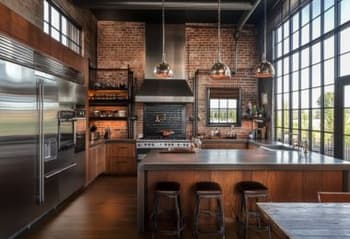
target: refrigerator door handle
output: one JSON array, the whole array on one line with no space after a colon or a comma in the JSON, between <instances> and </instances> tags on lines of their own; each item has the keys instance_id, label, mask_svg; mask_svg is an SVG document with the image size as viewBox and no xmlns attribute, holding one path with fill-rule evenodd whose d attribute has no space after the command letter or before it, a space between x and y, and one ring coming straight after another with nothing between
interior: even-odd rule
<instances>
[{"instance_id":1,"label":"refrigerator door handle","mask_svg":"<svg viewBox=\"0 0 350 239\"><path fill-rule=\"evenodd\" d=\"M49 179L68 170L72 168L77 166L77 163L73 163L61 169L51 172L46 175L45 174L45 179Z\"/></svg>"},{"instance_id":2,"label":"refrigerator door handle","mask_svg":"<svg viewBox=\"0 0 350 239\"><path fill-rule=\"evenodd\" d=\"M45 200L44 181L44 173L45 171L44 166L45 148L44 139L43 124L44 118L43 120L44 94L44 88L42 80L39 80L38 88L39 116L39 149L38 170L38 183L39 195L38 200L39 204L43 204Z\"/></svg>"}]
</instances>

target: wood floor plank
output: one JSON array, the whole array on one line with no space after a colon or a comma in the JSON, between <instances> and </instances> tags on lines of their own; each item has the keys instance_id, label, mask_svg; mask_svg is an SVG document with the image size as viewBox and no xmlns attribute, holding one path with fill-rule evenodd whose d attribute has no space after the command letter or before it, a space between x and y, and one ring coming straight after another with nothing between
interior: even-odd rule
<instances>
[{"instance_id":1,"label":"wood floor plank","mask_svg":"<svg viewBox=\"0 0 350 239\"><path fill-rule=\"evenodd\" d=\"M80 195L61 209L51 214L24 234L20 236L20 239L112 239L147 239L152 237L149 233L141 234L137 233L136 220L136 186L137 182L136 177L117 177L105 176L99 178L93 183ZM237 232L238 230L237 225L227 221L227 239L238 239ZM267 238L266 233L256 233L252 231L249 236L250 239L260 239ZM186 228L183 239L191 239L191 228ZM202 238L217 238L204 236Z\"/></svg>"}]
</instances>

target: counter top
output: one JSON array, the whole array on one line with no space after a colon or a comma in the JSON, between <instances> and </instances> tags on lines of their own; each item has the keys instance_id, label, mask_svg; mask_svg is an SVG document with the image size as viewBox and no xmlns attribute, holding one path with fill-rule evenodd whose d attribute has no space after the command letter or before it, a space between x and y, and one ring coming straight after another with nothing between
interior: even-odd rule
<instances>
[{"instance_id":1,"label":"counter top","mask_svg":"<svg viewBox=\"0 0 350 239\"><path fill-rule=\"evenodd\" d=\"M253 150L229 149L204 149L199 152L195 153L182 154L174 153L163 154L156 150L149 153L142 161L139 165L139 170L155 170L178 169L204 169L227 170L237 169L246 170L259 170L263 169L268 170L274 170L278 169L283 170L297 170L301 169L316 170L350 170L350 162L345 161L321 154L310 152L306 155L299 151L285 151L281 150L275 151L260 149Z\"/></svg>"},{"instance_id":2,"label":"counter top","mask_svg":"<svg viewBox=\"0 0 350 239\"><path fill-rule=\"evenodd\" d=\"M89 147L93 147L101 144L116 143L134 143L137 141L134 139L97 139L99 140L90 141L89 143Z\"/></svg>"}]
</instances>

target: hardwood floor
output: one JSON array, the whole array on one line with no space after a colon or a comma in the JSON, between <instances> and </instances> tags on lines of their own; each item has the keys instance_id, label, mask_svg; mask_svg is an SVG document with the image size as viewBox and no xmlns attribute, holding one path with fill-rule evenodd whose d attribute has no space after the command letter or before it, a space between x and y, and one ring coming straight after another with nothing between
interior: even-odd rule
<instances>
[{"instance_id":1,"label":"hardwood floor","mask_svg":"<svg viewBox=\"0 0 350 239\"><path fill-rule=\"evenodd\" d=\"M136 227L136 177L109 177L105 176L99 178L93 183L80 195L74 200L50 215L20 237L22 239L110 239L142 239L151 238L150 233L138 234ZM237 233L237 226L232 223L227 223L227 239L238 239ZM251 232L249 238L252 239L268 238L266 233L259 233ZM191 239L191 228L187 227L183 239ZM202 236L199 238L217 238L215 237L206 237Z\"/></svg>"}]
</instances>

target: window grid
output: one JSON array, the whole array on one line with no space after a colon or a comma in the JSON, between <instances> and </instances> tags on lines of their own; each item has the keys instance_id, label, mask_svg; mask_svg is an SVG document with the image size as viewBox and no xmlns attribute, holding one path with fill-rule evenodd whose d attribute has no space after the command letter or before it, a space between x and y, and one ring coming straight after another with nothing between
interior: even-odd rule
<instances>
[{"instance_id":1,"label":"window grid","mask_svg":"<svg viewBox=\"0 0 350 239\"><path fill-rule=\"evenodd\" d=\"M79 26L78 26L72 21L57 7L49 0L44 0L44 32L50 35L50 36L75 52L81 55L81 31ZM53 22L52 11L58 12L58 17L56 21L58 20L58 28ZM66 24L64 28L62 22L63 18ZM67 33L64 33L64 29L65 31Z\"/></svg>"},{"instance_id":2,"label":"window grid","mask_svg":"<svg viewBox=\"0 0 350 239\"><path fill-rule=\"evenodd\" d=\"M273 34L274 38L273 57L277 73L275 79L277 85L275 95L276 105L276 125L275 138L284 140L284 133L293 134L297 133L299 136L298 141L306 137L312 150L327 154L334 155L334 125L330 126L330 121L334 122L334 85L336 76L339 69L335 69L336 58L345 55L350 58L350 53L347 51L338 54L337 43L337 39L338 35L341 30L346 30L345 26L350 25L349 21L340 23L339 5L344 3L339 0L327 5L331 1L323 0L313 0L304 5L296 12L276 27ZM333 55L324 56L327 49L324 49L325 41L333 38L333 43L329 43L333 48ZM308 39L303 41L303 34L297 34L298 39L292 37L298 32L302 32L302 28L309 26ZM324 27L329 23L324 23L329 19L328 15L333 16L334 26L330 26ZM319 10L314 15L315 2L320 2ZM320 33L313 37L313 28ZM328 79L332 70L333 72L333 79ZM289 40L289 45L284 43L285 40ZM285 81L285 75L288 75L288 81ZM311 24L317 19L319 23ZM298 61L298 67L297 68L294 61ZM285 62L287 58L289 62L289 66ZM286 28L289 32L287 33L283 32ZM333 64L333 70L328 69ZM289 49L285 49L285 46L289 46ZM304 50L304 57L301 55ZM289 23L289 27L284 26ZM307 56L308 63L305 61ZM329 13L333 10L333 14ZM307 55L305 51L309 51ZM294 97L298 97L297 101Z\"/></svg>"}]
</instances>

